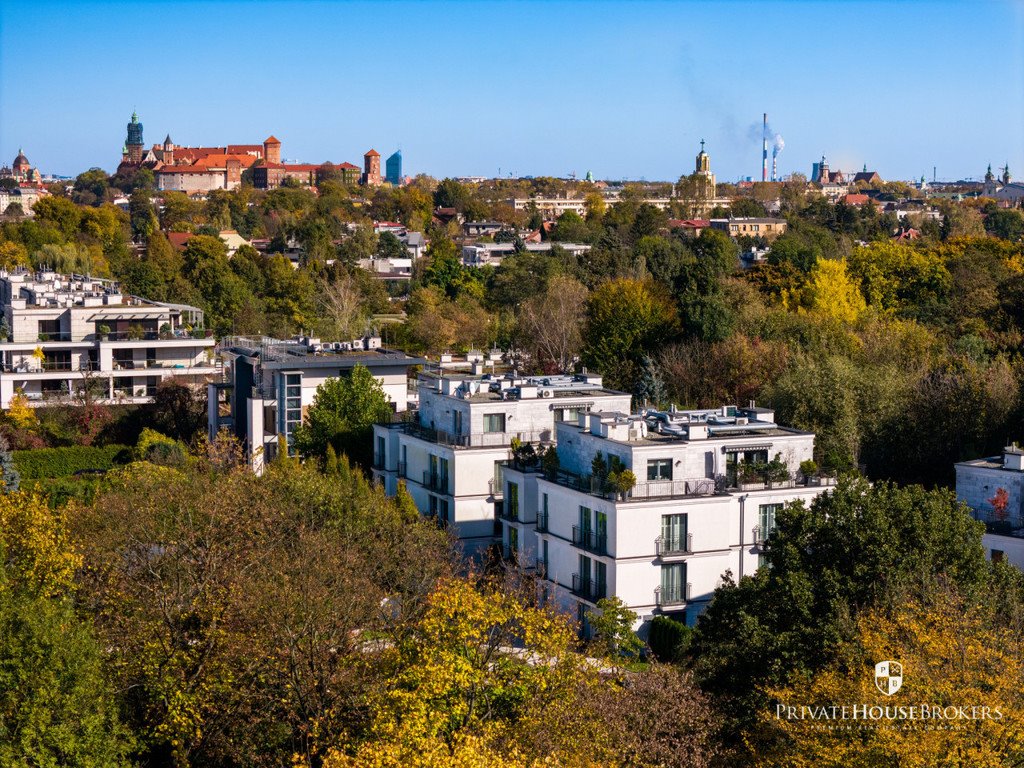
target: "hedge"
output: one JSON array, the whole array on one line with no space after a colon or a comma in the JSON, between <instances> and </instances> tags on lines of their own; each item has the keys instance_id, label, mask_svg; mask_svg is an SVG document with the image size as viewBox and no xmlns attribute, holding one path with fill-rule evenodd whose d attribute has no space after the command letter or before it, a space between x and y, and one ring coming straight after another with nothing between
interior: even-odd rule
<instances>
[{"instance_id":1,"label":"hedge","mask_svg":"<svg viewBox=\"0 0 1024 768\"><path fill-rule=\"evenodd\" d=\"M130 461L130 448L116 444L102 447L86 446L74 446L12 451L14 462L23 480L29 480L72 476L82 471L107 471L119 463Z\"/></svg>"}]
</instances>

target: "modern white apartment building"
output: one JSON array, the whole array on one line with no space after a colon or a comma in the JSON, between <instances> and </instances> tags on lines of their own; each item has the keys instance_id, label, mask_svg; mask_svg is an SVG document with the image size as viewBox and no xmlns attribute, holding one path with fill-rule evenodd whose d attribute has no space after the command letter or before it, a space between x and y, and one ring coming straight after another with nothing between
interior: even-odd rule
<instances>
[{"instance_id":1,"label":"modern white apartment building","mask_svg":"<svg viewBox=\"0 0 1024 768\"><path fill-rule=\"evenodd\" d=\"M219 351L225 366L225 383L210 384L208 400L208 428L211 439L222 429L227 429L242 441L244 453L251 468L258 474L277 455L279 435L284 435L290 447L295 431L313 402L318 387L328 379L347 376L357 364L362 364L377 378L397 412L405 411L416 393L409 393L408 374L410 366L425 363L425 359L407 356L404 352L382 348L380 337L367 337L345 342L322 343L318 338L301 337L290 340L234 337L224 340Z\"/></svg>"},{"instance_id":2,"label":"modern white apartment building","mask_svg":"<svg viewBox=\"0 0 1024 768\"><path fill-rule=\"evenodd\" d=\"M601 598L616 595L638 615L638 630L655 615L668 614L692 624L728 570L737 579L758 569L764 542L774 526L776 513L788 502L815 498L831 480L798 477L800 462L812 458L814 435L776 424L771 410L728 406L713 410L628 413L595 410L557 424L558 470L509 462L503 471L505 504L502 538L506 555L525 569L535 568L550 600L581 618ZM623 481L624 469L633 473L636 482Z\"/></svg>"},{"instance_id":3,"label":"modern white apartment building","mask_svg":"<svg viewBox=\"0 0 1024 768\"><path fill-rule=\"evenodd\" d=\"M1014 445L1006 447L1001 455L956 463L956 495L970 507L975 518L986 524L986 532L983 536L983 545L989 558L995 560L1004 560L1024 570L1024 451Z\"/></svg>"},{"instance_id":4,"label":"modern white apartment building","mask_svg":"<svg viewBox=\"0 0 1024 768\"><path fill-rule=\"evenodd\" d=\"M97 401L111 403L149 403L160 380L173 376L189 383L201 384L220 373L213 356L214 338L192 328L203 328L203 310L190 306L159 303L123 294L115 282L88 277L44 272L0 272L0 304L3 327L0 331L0 407L7 409L15 393L23 393L34 406L79 392L86 386Z\"/></svg>"},{"instance_id":5,"label":"modern white apartment building","mask_svg":"<svg viewBox=\"0 0 1024 768\"><path fill-rule=\"evenodd\" d=\"M631 395L603 388L600 376L586 374L574 376L524 377L498 371L501 353L469 355L472 373L440 368L419 374L419 409L413 422L376 425L374 429L374 475L392 496L396 491L399 480L403 480L421 512L453 528L467 554L479 555L501 537L497 519L504 515L501 468L509 458L513 441L547 446L556 439L556 425L565 422L576 424L581 415L593 410L628 410Z\"/></svg>"}]
</instances>

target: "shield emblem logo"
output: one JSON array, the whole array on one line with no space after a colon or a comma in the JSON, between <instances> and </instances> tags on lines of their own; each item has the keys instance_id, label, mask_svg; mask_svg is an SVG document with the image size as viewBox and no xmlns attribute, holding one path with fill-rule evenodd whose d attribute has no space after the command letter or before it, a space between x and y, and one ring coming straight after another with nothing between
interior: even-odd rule
<instances>
[{"instance_id":1,"label":"shield emblem logo","mask_svg":"<svg viewBox=\"0 0 1024 768\"><path fill-rule=\"evenodd\" d=\"M901 663L894 661L883 661L875 665L875 674L874 678L876 686L884 695L893 695L901 688L903 680L903 671Z\"/></svg>"}]
</instances>

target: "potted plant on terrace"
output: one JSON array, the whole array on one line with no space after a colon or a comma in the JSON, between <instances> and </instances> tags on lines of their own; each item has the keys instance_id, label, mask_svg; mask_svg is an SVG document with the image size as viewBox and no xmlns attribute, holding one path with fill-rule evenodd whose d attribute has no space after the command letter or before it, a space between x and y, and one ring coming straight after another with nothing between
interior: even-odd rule
<instances>
[{"instance_id":1,"label":"potted plant on terrace","mask_svg":"<svg viewBox=\"0 0 1024 768\"><path fill-rule=\"evenodd\" d=\"M742 462L737 467L737 482L740 490L751 490L764 484L763 470L764 464L760 462Z\"/></svg>"},{"instance_id":2,"label":"potted plant on terrace","mask_svg":"<svg viewBox=\"0 0 1024 768\"><path fill-rule=\"evenodd\" d=\"M782 459L780 453L777 453L773 460L766 464L763 471L765 480L769 485L785 483L791 480L791 475L787 464Z\"/></svg>"},{"instance_id":3,"label":"potted plant on terrace","mask_svg":"<svg viewBox=\"0 0 1024 768\"><path fill-rule=\"evenodd\" d=\"M820 480L818 476L819 470L818 464L812 459L808 459L801 462L799 466L800 473L803 478L806 485L816 485L820 484Z\"/></svg>"},{"instance_id":4,"label":"potted plant on terrace","mask_svg":"<svg viewBox=\"0 0 1024 768\"><path fill-rule=\"evenodd\" d=\"M108 340L111 329L109 325L103 324L98 326L97 331L99 333L101 340L105 341Z\"/></svg>"}]
</instances>

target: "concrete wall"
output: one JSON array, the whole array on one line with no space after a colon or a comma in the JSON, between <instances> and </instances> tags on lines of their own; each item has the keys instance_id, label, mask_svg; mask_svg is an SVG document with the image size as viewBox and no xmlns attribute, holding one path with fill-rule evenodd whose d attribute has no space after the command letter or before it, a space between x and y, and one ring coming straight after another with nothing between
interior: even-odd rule
<instances>
[{"instance_id":1,"label":"concrete wall","mask_svg":"<svg viewBox=\"0 0 1024 768\"><path fill-rule=\"evenodd\" d=\"M1022 525L1024 517L1024 472L1012 470L974 466L967 464L957 464L955 468L956 474L956 491L958 498L964 501L974 510L986 517L994 511L989 501L995 494L999 488L1005 489L1009 496L1008 519L1016 525Z\"/></svg>"}]
</instances>

